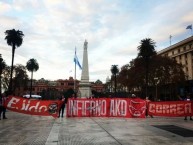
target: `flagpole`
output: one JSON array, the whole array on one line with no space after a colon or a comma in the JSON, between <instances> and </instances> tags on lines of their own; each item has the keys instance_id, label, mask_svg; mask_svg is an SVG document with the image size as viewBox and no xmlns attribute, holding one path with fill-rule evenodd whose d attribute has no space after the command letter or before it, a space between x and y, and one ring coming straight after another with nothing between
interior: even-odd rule
<instances>
[{"instance_id":1,"label":"flagpole","mask_svg":"<svg viewBox=\"0 0 193 145\"><path fill-rule=\"evenodd\" d=\"M74 78L74 92L77 92L76 91L76 61L74 61L75 65L75 69ZM76 46L75 48L75 57L76 55ZM75 93L75 94L76 94L77 93Z\"/></svg>"},{"instance_id":2,"label":"flagpole","mask_svg":"<svg viewBox=\"0 0 193 145\"><path fill-rule=\"evenodd\" d=\"M170 47L171 45L171 40L172 36L170 35L169 39L170 37Z\"/></svg>"}]
</instances>

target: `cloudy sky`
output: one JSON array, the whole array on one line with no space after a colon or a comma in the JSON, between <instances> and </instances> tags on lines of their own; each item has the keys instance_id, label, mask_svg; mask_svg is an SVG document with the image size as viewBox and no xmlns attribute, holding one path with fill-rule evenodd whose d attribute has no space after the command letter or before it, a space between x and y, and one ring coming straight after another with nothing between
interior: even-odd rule
<instances>
[{"instance_id":1,"label":"cloudy sky","mask_svg":"<svg viewBox=\"0 0 193 145\"><path fill-rule=\"evenodd\" d=\"M6 30L14 29L23 31L24 34L23 43L20 47L16 49L14 64L20 64L25 65L29 59L34 58L39 62L39 70L34 73L34 79L44 78L49 80L66 79L70 76L74 76L74 62L73 62L75 47L77 48L77 55L81 64L83 59L83 46L85 39L88 41L88 57L89 63L90 81L95 81L98 79L105 82L107 77L111 75L110 69L112 64L116 64L120 67L128 63L137 56L137 48L141 39L148 38L153 39L156 43L156 50L159 51L170 45L169 36L172 35L172 44L191 36L191 32L185 28L189 25L193 23L193 0L107 0L0 0L0 53L7 64L11 66L11 48L4 39ZM77 69L77 79L81 79L81 70Z\"/></svg>"}]
</instances>

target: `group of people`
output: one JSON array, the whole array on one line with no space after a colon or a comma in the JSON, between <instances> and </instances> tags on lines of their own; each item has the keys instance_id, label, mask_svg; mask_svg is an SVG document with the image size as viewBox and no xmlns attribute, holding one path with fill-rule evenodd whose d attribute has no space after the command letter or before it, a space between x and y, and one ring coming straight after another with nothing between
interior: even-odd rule
<instances>
[{"instance_id":1,"label":"group of people","mask_svg":"<svg viewBox=\"0 0 193 145\"><path fill-rule=\"evenodd\" d=\"M6 111L5 102L6 98L4 94L0 94L0 120L3 119L7 119L6 115ZM1 117L2 117L2 118L1 119Z\"/></svg>"},{"instance_id":2,"label":"group of people","mask_svg":"<svg viewBox=\"0 0 193 145\"><path fill-rule=\"evenodd\" d=\"M1 94L0 95L0 120L3 119L7 119L6 114L6 110L5 103L6 99L5 95ZM61 99L61 104L59 109L58 118L60 117L64 117L64 111L66 102L67 104L68 98L65 98L63 94L59 99L60 101ZM153 116L148 114L148 106L149 102L150 102L152 101L148 98L150 97L146 97L146 102L147 106L146 111L146 117L151 116L149 117L153 118ZM185 97L187 98L182 98L179 96L178 95L179 100L187 101L191 101L191 95L189 94ZM192 120L193 120L192 116L189 116L189 119ZM187 120L188 116L185 116L184 120ZM132 98L136 97L133 93L132 95ZM70 97L73 98L74 98L74 94Z\"/></svg>"}]
</instances>

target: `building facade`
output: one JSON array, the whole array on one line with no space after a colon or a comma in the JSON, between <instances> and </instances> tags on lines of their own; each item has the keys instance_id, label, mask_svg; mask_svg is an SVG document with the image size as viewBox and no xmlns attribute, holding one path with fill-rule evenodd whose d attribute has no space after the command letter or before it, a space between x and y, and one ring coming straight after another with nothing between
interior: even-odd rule
<instances>
[{"instance_id":1,"label":"building facade","mask_svg":"<svg viewBox=\"0 0 193 145\"><path fill-rule=\"evenodd\" d=\"M55 81L50 81L43 79L43 78L34 82L33 83L32 91L34 95L35 94L40 95L40 93L44 90L55 90L59 92L64 92L70 89L74 89L74 81L73 77L69 77L69 79L59 79ZM79 83L79 82L77 79L76 81L75 85L76 84L75 88L77 88Z\"/></svg>"},{"instance_id":2,"label":"building facade","mask_svg":"<svg viewBox=\"0 0 193 145\"><path fill-rule=\"evenodd\" d=\"M53 81L49 81L42 78L39 80L33 81L32 90L32 94L34 94L41 95L43 91L47 91L49 90L53 92L57 92L54 94L59 95L60 95L60 93L68 91L70 89L74 90L75 88L76 92L79 88L79 85L80 81L78 80L75 81L76 86L74 86L74 79L73 77L69 77L69 79L60 79ZM91 82L91 90L97 92L104 92L105 88L104 84L101 82L97 81L95 82ZM29 83L27 91L24 91L19 94L21 94L20 96L27 94L29 94L30 90L30 83Z\"/></svg>"},{"instance_id":3,"label":"building facade","mask_svg":"<svg viewBox=\"0 0 193 145\"><path fill-rule=\"evenodd\" d=\"M190 37L179 42L164 49L158 52L158 56L159 55L171 58L177 61L177 63L178 63L182 64L183 68L183 70L185 73L186 77L186 81L184 85L177 88L176 88L178 92L177 92L178 94L183 96L187 94L188 93L192 93L193 95L193 36Z\"/></svg>"},{"instance_id":4,"label":"building facade","mask_svg":"<svg viewBox=\"0 0 193 145\"><path fill-rule=\"evenodd\" d=\"M158 55L170 57L170 58L174 59L179 63L183 65L183 69L185 73L187 76L187 80L193 80L193 36L190 37L179 42L158 52Z\"/></svg>"}]
</instances>

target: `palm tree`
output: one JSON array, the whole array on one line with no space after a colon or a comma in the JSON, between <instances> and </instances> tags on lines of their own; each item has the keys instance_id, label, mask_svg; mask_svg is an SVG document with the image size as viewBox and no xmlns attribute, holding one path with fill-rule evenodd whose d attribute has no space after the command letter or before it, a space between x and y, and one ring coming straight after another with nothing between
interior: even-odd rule
<instances>
[{"instance_id":1,"label":"palm tree","mask_svg":"<svg viewBox=\"0 0 193 145\"><path fill-rule=\"evenodd\" d=\"M114 90L116 96L117 83L117 74L119 73L119 69L118 69L117 65L112 65L111 68L111 72L114 77L114 80L115 84L114 82L115 86L114 84Z\"/></svg>"},{"instance_id":2,"label":"palm tree","mask_svg":"<svg viewBox=\"0 0 193 145\"><path fill-rule=\"evenodd\" d=\"M1 93L2 89L2 82L1 84L2 80L2 76L1 78L2 74L2 73L6 66L6 64L3 59L0 53L0 96L2 92Z\"/></svg>"},{"instance_id":3,"label":"palm tree","mask_svg":"<svg viewBox=\"0 0 193 145\"><path fill-rule=\"evenodd\" d=\"M12 82L13 70L14 56L16 47L17 47L21 46L23 41L23 37L24 35L22 31L17 30L17 31L14 29L10 30L6 30L5 32L5 36L6 34L5 40L7 40L7 44L11 46L12 46L12 60L11 69L11 73L9 87L8 92L9 94L12 93Z\"/></svg>"},{"instance_id":4,"label":"palm tree","mask_svg":"<svg viewBox=\"0 0 193 145\"><path fill-rule=\"evenodd\" d=\"M30 97L31 99L32 89L32 82L33 76L33 72L37 71L39 69L39 65L36 59L33 58L29 60L26 65L27 70L31 72L31 80L30 93Z\"/></svg>"},{"instance_id":5,"label":"palm tree","mask_svg":"<svg viewBox=\"0 0 193 145\"><path fill-rule=\"evenodd\" d=\"M145 78L146 92L146 96L148 96L148 80L149 66L149 62L150 58L154 55L156 55L155 47L155 43L151 38L147 38L142 40L141 39L140 46L138 46L139 54L138 52L138 57L140 57L144 59L145 61L145 70L146 68L145 74Z\"/></svg>"}]
</instances>

